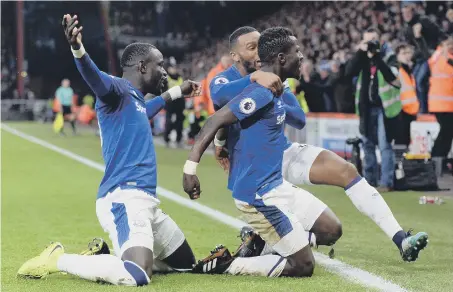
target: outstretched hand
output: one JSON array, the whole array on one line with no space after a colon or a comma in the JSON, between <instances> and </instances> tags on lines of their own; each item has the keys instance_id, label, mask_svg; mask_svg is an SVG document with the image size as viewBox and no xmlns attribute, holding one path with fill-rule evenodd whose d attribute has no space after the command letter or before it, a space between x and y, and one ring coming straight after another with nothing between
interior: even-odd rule
<instances>
[{"instance_id":1,"label":"outstretched hand","mask_svg":"<svg viewBox=\"0 0 453 292\"><path fill-rule=\"evenodd\" d=\"M72 16L68 14L67 14L63 16L62 25L64 29L65 35L68 42L74 50L78 50L80 47L82 43L82 36L81 31L83 30L83 26L78 26L79 23L77 15Z\"/></svg>"}]
</instances>

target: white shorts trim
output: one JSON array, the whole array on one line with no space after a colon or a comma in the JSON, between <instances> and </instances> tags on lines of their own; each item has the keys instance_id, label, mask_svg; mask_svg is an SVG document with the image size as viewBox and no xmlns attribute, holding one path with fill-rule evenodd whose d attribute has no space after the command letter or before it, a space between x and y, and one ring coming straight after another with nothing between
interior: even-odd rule
<instances>
[{"instance_id":1,"label":"white shorts trim","mask_svg":"<svg viewBox=\"0 0 453 292\"><path fill-rule=\"evenodd\" d=\"M282 170L283 177L288 181L296 185L300 185L304 184L309 185L313 185L310 181L309 176L310 170L313 164L317 157L324 149L316 146L305 144L293 143L288 149L284 151L283 157Z\"/></svg>"}]
</instances>

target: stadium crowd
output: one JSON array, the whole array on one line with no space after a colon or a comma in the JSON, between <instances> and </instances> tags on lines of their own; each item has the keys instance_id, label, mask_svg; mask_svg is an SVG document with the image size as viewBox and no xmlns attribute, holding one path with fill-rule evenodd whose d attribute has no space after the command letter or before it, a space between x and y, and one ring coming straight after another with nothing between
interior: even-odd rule
<instances>
[{"instance_id":1,"label":"stadium crowd","mask_svg":"<svg viewBox=\"0 0 453 292\"><path fill-rule=\"evenodd\" d=\"M296 2L286 5L279 11L249 24L263 31L266 27L280 25L291 28L298 36L302 44L302 50L307 61L304 65L302 82L311 80L297 91L316 92L319 88L318 83L324 87L328 86L327 94L330 100L338 100L330 105L313 103L308 108L313 112L340 112L351 113L355 111L352 103L345 100L353 101L353 81L343 75L344 64L349 61L356 51L361 40L363 31L370 27L376 27L380 33L380 43L390 50L394 50L400 42L404 41L416 47L416 57L420 53L412 33L412 22L421 17L430 28L424 28L422 37L428 45L428 53L432 54L445 36L453 34L453 5L451 1L442 3L432 7L424 7L423 2L411 1L396 2L392 1L377 1L341 2ZM187 54L179 66L184 76L201 79L219 62L221 56L228 52L228 37L226 36L216 41L212 46ZM416 12L413 20L406 21L403 16L402 6L413 4ZM335 98L334 94L341 95ZM426 113L426 108L421 109ZM307 97L310 99L310 92Z\"/></svg>"},{"instance_id":2,"label":"stadium crowd","mask_svg":"<svg viewBox=\"0 0 453 292\"><path fill-rule=\"evenodd\" d=\"M302 50L306 58L310 59L318 64L331 60L344 62L351 57L361 39L362 31L371 26L377 26L382 34L382 39L391 43L392 47L404 39L403 33L404 23L401 14L402 2L394 1L363 1L359 2L340 1L336 2L296 2L286 5L276 13L264 17L248 24L262 31L267 27L279 25L291 28L298 36L303 45ZM199 51L187 54L180 65L191 76L203 76L210 68L214 67L222 55L228 52L228 37L226 36L216 41L212 46ZM453 5L450 1L439 5L436 11L426 11L422 5L417 5L417 11L421 16L429 12L429 19L440 26L443 31L448 34L453 34Z\"/></svg>"}]
</instances>

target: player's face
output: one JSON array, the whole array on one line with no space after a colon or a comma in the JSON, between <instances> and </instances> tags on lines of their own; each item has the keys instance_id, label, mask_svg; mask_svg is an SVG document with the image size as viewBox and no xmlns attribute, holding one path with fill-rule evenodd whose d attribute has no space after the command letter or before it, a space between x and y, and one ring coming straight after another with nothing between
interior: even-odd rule
<instances>
[{"instance_id":1,"label":"player's face","mask_svg":"<svg viewBox=\"0 0 453 292\"><path fill-rule=\"evenodd\" d=\"M302 62L304 57L300 50L300 46L297 43L297 39L293 36L290 38L292 39L292 43L290 48L285 56L285 62L284 67L286 72L290 78L299 78L301 74L300 67L301 69Z\"/></svg>"},{"instance_id":2,"label":"player's face","mask_svg":"<svg viewBox=\"0 0 453 292\"><path fill-rule=\"evenodd\" d=\"M163 56L159 50L153 49L150 53L148 59L145 69L142 73L143 78L143 82L145 86L147 93L151 93L156 95L160 95L163 91L166 86L167 82L167 73L164 68L164 61Z\"/></svg>"},{"instance_id":3,"label":"player's face","mask_svg":"<svg viewBox=\"0 0 453 292\"><path fill-rule=\"evenodd\" d=\"M234 49L231 54L233 59L235 63L238 63L243 66L245 70L249 73L253 73L256 69L258 59L258 40L260 36L260 33L256 31L243 35L238 38Z\"/></svg>"}]
</instances>

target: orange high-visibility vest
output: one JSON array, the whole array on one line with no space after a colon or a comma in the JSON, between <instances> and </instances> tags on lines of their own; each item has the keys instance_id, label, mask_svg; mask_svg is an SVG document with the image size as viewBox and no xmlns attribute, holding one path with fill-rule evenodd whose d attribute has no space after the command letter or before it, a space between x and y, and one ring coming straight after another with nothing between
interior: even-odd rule
<instances>
[{"instance_id":1,"label":"orange high-visibility vest","mask_svg":"<svg viewBox=\"0 0 453 292\"><path fill-rule=\"evenodd\" d=\"M399 68L399 79L401 84L400 93L400 97L402 105L402 110L408 114L412 115L416 115L419 110L419 102L417 98L416 91L416 86L414 77L411 73L410 76L403 68Z\"/></svg>"},{"instance_id":2,"label":"orange high-visibility vest","mask_svg":"<svg viewBox=\"0 0 453 292\"><path fill-rule=\"evenodd\" d=\"M429 112L453 112L453 66L448 63L448 59L443 54L440 47L436 51L428 61L431 73L430 80L430 86L428 94L428 104ZM449 54L448 58L453 58L453 54Z\"/></svg>"},{"instance_id":3,"label":"orange high-visibility vest","mask_svg":"<svg viewBox=\"0 0 453 292\"><path fill-rule=\"evenodd\" d=\"M80 107L80 110L77 116L77 120L82 123L85 124L89 124L96 116L96 114L94 110L89 106L85 104Z\"/></svg>"},{"instance_id":4,"label":"orange high-visibility vest","mask_svg":"<svg viewBox=\"0 0 453 292\"><path fill-rule=\"evenodd\" d=\"M53 112L57 113L61 111L61 105L58 99L55 97L53 101L53 103L52 108Z\"/></svg>"}]
</instances>

